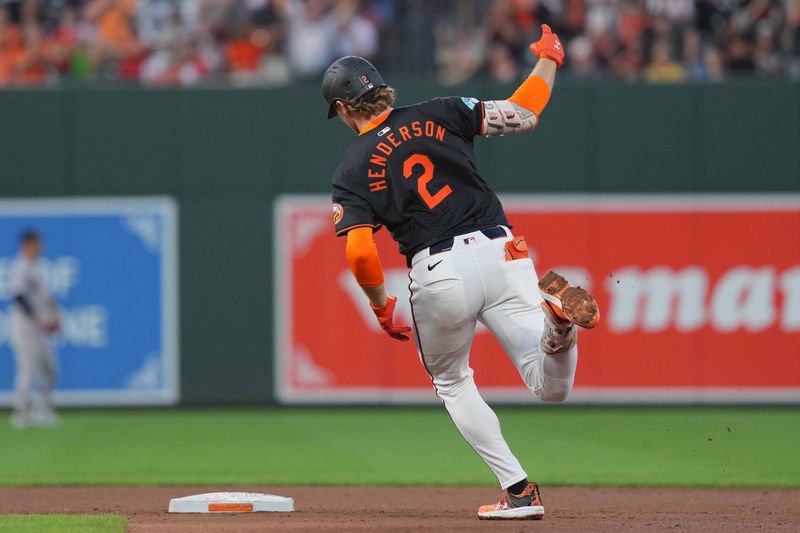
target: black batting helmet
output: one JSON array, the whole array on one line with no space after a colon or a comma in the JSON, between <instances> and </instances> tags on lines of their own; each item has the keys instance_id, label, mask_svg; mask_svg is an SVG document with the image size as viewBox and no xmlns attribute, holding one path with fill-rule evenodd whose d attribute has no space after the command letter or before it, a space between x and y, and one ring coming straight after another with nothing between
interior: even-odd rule
<instances>
[{"instance_id":1,"label":"black batting helmet","mask_svg":"<svg viewBox=\"0 0 800 533\"><path fill-rule=\"evenodd\" d=\"M335 102L340 101L352 103L374 89L387 86L375 67L367 60L358 56L347 56L339 59L329 66L322 79L322 93L329 106L327 117L329 119L336 116Z\"/></svg>"},{"instance_id":2,"label":"black batting helmet","mask_svg":"<svg viewBox=\"0 0 800 533\"><path fill-rule=\"evenodd\" d=\"M31 242L41 242L41 236L37 231L32 228L26 228L20 233L19 240L20 244L25 244Z\"/></svg>"}]
</instances>

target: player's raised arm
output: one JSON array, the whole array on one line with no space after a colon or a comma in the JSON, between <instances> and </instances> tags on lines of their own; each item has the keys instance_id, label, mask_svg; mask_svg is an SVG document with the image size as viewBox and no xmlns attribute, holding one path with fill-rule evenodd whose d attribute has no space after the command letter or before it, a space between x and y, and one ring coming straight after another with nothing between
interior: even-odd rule
<instances>
[{"instance_id":1,"label":"player's raised arm","mask_svg":"<svg viewBox=\"0 0 800 533\"><path fill-rule=\"evenodd\" d=\"M540 40L530 45L530 49L540 58L531 74L507 100L485 101L481 135L490 137L529 132L538 124L538 118L548 103L555 79L556 70L563 64L564 58L563 46L558 38L547 25L542 25L543 36Z\"/></svg>"}]
</instances>

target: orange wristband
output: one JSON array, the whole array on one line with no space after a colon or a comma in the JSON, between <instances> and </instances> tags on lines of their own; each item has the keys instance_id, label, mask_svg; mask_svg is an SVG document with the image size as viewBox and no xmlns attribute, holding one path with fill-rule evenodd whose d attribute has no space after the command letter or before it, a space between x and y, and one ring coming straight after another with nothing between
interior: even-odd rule
<instances>
[{"instance_id":1,"label":"orange wristband","mask_svg":"<svg viewBox=\"0 0 800 533\"><path fill-rule=\"evenodd\" d=\"M521 106L533 112L538 117L547 105L550 97L550 90L546 82L540 76L529 76L508 100Z\"/></svg>"},{"instance_id":2,"label":"orange wristband","mask_svg":"<svg viewBox=\"0 0 800 533\"><path fill-rule=\"evenodd\" d=\"M372 235L372 227L359 227L347 232L346 255L350 268L358 283L361 287L368 288L376 287L384 283L384 277L381 262Z\"/></svg>"}]
</instances>

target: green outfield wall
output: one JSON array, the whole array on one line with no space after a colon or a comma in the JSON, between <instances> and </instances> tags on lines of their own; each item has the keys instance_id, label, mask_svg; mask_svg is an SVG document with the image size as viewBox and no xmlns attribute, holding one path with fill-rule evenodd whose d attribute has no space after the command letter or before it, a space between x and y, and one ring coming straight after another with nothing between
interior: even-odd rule
<instances>
[{"instance_id":1,"label":"green outfield wall","mask_svg":"<svg viewBox=\"0 0 800 533\"><path fill-rule=\"evenodd\" d=\"M81 89L18 91L0 91L0 197L170 195L177 199L180 211L180 301L183 403L262 403L271 401L272 301L272 200L281 193L326 192L339 157L352 136L339 123L324 120L325 106L315 85L271 90L195 90ZM529 136L478 141L479 164L487 179L503 192L767 192L800 191L800 84L740 83L696 86L567 85L559 87L536 132ZM398 85L400 105L444 94L492 98L508 96L513 88L486 84L452 88L407 83Z\"/></svg>"}]
</instances>

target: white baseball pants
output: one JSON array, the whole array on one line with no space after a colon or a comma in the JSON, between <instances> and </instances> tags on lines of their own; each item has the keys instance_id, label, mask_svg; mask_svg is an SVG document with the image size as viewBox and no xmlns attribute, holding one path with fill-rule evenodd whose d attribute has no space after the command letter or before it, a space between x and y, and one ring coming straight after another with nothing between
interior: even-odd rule
<instances>
[{"instance_id":1,"label":"white baseball pants","mask_svg":"<svg viewBox=\"0 0 800 533\"><path fill-rule=\"evenodd\" d=\"M47 336L37 328L34 324L28 323L26 319L20 318L12 323L11 343L14 352L16 368L15 387L15 412L24 417L28 417L31 408L33 387L37 384L41 387L43 404L46 409L52 408L52 401L51 394L57 371L54 351Z\"/></svg>"},{"instance_id":2,"label":"white baseball pants","mask_svg":"<svg viewBox=\"0 0 800 533\"><path fill-rule=\"evenodd\" d=\"M540 350L539 343L544 327L544 317L533 263L529 258L505 261L505 243L513 237L507 228L507 238L489 239L480 231L455 237L452 250L430 256L427 249L416 254L412 259L410 291L416 341L422 362L432 379L435 390L461 434L493 471L503 490L528 476L503 438L498 418L481 397L473 380L473 371L469 364L469 354L478 319L492 332L514 364L525 383L538 398L544 401L564 401L572 387L578 358L577 346L560 355L547 355Z\"/></svg>"}]
</instances>

